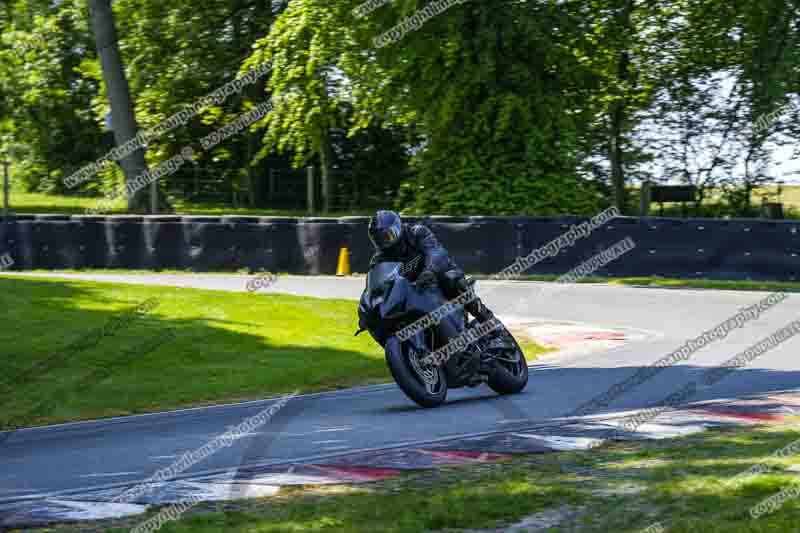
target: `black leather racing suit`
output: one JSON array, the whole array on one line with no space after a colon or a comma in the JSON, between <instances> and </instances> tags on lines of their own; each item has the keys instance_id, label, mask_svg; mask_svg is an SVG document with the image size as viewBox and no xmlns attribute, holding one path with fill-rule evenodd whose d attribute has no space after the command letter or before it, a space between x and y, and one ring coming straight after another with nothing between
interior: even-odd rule
<instances>
[{"instance_id":1,"label":"black leather racing suit","mask_svg":"<svg viewBox=\"0 0 800 533\"><path fill-rule=\"evenodd\" d=\"M446 298L453 299L466 292L470 289L463 271L455 263L430 229L423 225L403 224L403 231L401 239L393 247L375 254L371 259L370 267L381 262L391 261L404 263L405 274L412 282L424 270L428 270L434 273L441 288ZM492 313L477 297L463 307L480 322L484 323L494 318Z\"/></svg>"}]
</instances>

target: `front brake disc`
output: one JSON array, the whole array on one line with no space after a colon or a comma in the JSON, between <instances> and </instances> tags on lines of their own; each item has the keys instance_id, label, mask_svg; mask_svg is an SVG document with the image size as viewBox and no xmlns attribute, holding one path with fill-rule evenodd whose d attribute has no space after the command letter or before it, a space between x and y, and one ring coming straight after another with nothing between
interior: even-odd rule
<instances>
[{"instance_id":1,"label":"front brake disc","mask_svg":"<svg viewBox=\"0 0 800 533\"><path fill-rule=\"evenodd\" d=\"M432 395L435 394L434 387L438 384L439 378L439 374L436 367L431 365L421 365L419 362L417 352L412 348L411 348L408 355L409 360L411 363L413 368L422 379L428 393Z\"/></svg>"}]
</instances>

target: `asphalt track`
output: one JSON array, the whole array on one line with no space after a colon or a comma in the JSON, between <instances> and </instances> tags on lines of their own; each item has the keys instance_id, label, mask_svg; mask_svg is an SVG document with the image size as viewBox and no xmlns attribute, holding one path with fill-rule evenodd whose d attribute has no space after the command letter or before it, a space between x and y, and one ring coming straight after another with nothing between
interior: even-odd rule
<instances>
[{"instance_id":1,"label":"asphalt track","mask_svg":"<svg viewBox=\"0 0 800 533\"><path fill-rule=\"evenodd\" d=\"M499 398L486 387L450 391L447 404L431 411L412 404L394 384L299 396L289 401L266 425L183 472L180 477L194 477L260 465L296 464L361 450L420 445L450 438L540 427L557 427L574 409L706 331L767 296L766 292L717 291L639 288L599 285L564 285L530 282L482 282L478 283L478 292L500 317L515 321L538 320L582 323L626 332L627 344L604 352L558 356L532 365L529 385L521 395ZM169 466L184 453L201 447L215 437L271 405L277 398L246 403L21 430L0 443L0 506L43 498L66 498L97 490L122 490ZM684 362L668 368L594 413L600 417L656 404L707 369L725 361L798 318L800 297L790 293L786 299L722 339L705 346ZM800 340L792 338L715 385L701 388L691 401L733 398L754 394L800 389L800 363L797 356ZM197 275L96 275L74 274L63 277L245 291L247 276ZM333 298L357 299L364 283L361 278L285 277L265 291Z\"/></svg>"}]
</instances>

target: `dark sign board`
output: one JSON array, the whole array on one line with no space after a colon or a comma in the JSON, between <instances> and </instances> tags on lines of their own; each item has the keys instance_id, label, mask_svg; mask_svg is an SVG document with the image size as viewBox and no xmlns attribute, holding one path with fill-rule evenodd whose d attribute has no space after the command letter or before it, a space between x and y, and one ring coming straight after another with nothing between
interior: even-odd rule
<instances>
[{"instance_id":1,"label":"dark sign board","mask_svg":"<svg viewBox=\"0 0 800 533\"><path fill-rule=\"evenodd\" d=\"M665 186L653 185L650 191L652 202L660 203L671 202L693 202L695 199L696 187L692 185Z\"/></svg>"}]
</instances>

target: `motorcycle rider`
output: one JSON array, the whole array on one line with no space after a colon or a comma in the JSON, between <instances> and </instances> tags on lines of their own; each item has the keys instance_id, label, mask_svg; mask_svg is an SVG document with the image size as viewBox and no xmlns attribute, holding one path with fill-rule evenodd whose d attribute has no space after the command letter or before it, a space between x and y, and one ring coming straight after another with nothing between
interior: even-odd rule
<instances>
[{"instance_id":1,"label":"motorcycle rider","mask_svg":"<svg viewBox=\"0 0 800 533\"><path fill-rule=\"evenodd\" d=\"M451 258L445 248L441 246L433 232L422 224L404 224L398 214L389 210L379 210L370 221L368 231L369 237L376 251L370 262L370 268L378 263L388 261L404 263L404 268L410 280L415 282L417 286L424 287L437 283L446 297L451 300L469 291L471 287L467 281L464 273ZM485 323L493 319L494 315L476 295L464 308L480 322Z\"/></svg>"}]
</instances>

